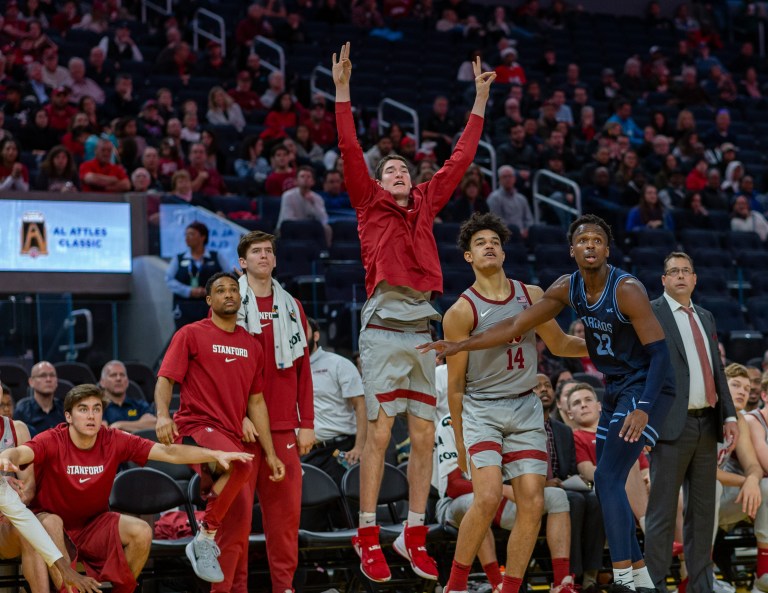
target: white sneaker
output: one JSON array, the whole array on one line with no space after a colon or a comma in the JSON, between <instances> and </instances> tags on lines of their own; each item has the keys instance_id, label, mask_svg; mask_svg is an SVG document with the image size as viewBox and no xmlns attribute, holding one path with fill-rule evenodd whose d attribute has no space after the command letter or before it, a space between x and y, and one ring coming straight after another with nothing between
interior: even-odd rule
<instances>
[{"instance_id":1,"label":"white sneaker","mask_svg":"<svg viewBox=\"0 0 768 593\"><path fill-rule=\"evenodd\" d=\"M713 593L736 593L736 587L728 581L715 579L714 577L713 584Z\"/></svg>"},{"instance_id":2,"label":"white sneaker","mask_svg":"<svg viewBox=\"0 0 768 593\"><path fill-rule=\"evenodd\" d=\"M220 554L219 548L213 539L205 536L201 532L196 535L194 539L188 543L185 549L188 558L196 575L201 579L208 582L215 583L222 582L224 577L217 559Z\"/></svg>"},{"instance_id":3,"label":"white sneaker","mask_svg":"<svg viewBox=\"0 0 768 593\"><path fill-rule=\"evenodd\" d=\"M752 590L755 593L768 593L768 572L755 579Z\"/></svg>"}]
</instances>

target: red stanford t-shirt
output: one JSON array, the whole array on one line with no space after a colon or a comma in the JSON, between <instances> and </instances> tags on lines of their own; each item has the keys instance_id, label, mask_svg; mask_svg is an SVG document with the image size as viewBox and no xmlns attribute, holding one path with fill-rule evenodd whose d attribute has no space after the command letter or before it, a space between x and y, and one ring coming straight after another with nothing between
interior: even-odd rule
<instances>
[{"instance_id":1,"label":"red stanford t-shirt","mask_svg":"<svg viewBox=\"0 0 768 593\"><path fill-rule=\"evenodd\" d=\"M593 465L597 466L596 453L596 433L578 429L573 431L574 440L577 464L586 461L590 461ZM641 470L647 469L650 465L644 452L641 452L638 458Z\"/></svg>"},{"instance_id":2,"label":"red stanford t-shirt","mask_svg":"<svg viewBox=\"0 0 768 593\"><path fill-rule=\"evenodd\" d=\"M228 332L218 327L208 318L181 328L173 337L158 374L181 384L180 407L173 418L182 436L188 436L203 428L215 428L233 436L239 441L242 437L242 422L246 415L249 396L263 392L264 353L259 342L244 329L237 325L234 332Z\"/></svg>"},{"instance_id":3,"label":"red stanford t-shirt","mask_svg":"<svg viewBox=\"0 0 768 593\"><path fill-rule=\"evenodd\" d=\"M34 451L34 468L37 491L31 507L35 513L45 511L59 515L63 519L65 530L80 529L95 517L109 510L108 503L115 476L121 463L131 461L143 466L147 461L150 451L155 443L117 429L101 428L97 434L95 445L89 450L78 449L70 437L68 424L62 424L43 432L24 444Z\"/></svg>"}]
</instances>

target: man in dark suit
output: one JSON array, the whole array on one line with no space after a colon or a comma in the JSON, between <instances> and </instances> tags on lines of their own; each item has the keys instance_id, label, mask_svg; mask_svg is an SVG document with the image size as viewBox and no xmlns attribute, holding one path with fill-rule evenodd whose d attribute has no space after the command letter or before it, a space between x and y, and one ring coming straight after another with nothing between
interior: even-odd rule
<instances>
[{"instance_id":1,"label":"man in dark suit","mask_svg":"<svg viewBox=\"0 0 768 593\"><path fill-rule=\"evenodd\" d=\"M715 517L717 454L717 443L724 440L735 446L738 433L735 411L719 355L715 321L710 312L692 303L691 296L697 282L692 259L683 252L673 252L665 259L663 276L664 294L652 302L652 307L665 333L676 381L676 397L651 454L651 488L646 521L646 563L658 591L666 592L665 580L671 560L677 505L680 487L684 486L685 501L684 516L684 548L689 578L688 593L713 593L713 573L711 563L711 546Z\"/></svg>"},{"instance_id":2,"label":"man in dark suit","mask_svg":"<svg viewBox=\"0 0 768 593\"><path fill-rule=\"evenodd\" d=\"M570 507L571 529L571 545L570 558L571 568L576 575L582 575L582 591L593 588L597 591L596 578L598 570L602 565L603 548L605 541L602 515L597 497L593 489L581 491L566 489L566 493ZM550 418L550 413L554 410L556 405L554 389L548 376L540 373L537 377L538 383L535 389L543 408L549 458L549 468L546 487L562 487L562 482L571 476L577 476L575 448L572 429L564 423Z\"/></svg>"}]
</instances>

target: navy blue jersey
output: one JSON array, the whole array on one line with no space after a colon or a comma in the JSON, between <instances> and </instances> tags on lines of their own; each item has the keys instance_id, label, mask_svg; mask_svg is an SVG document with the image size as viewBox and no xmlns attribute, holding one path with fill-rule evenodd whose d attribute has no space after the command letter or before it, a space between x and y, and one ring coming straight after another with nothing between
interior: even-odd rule
<instances>
[{"instance_id":1,"label":"navy blue jersey","mask_svg":"<svg viewBox=\"0 0 768 593\"><path fill-rule=\"evenodd\" d=\"M629 319L622 315L617 304L616 289L620 281L626 278L635 278L630 274L613 266L609 266L610 270L603 293L594 305L588 305L582 276L578 270L571 275L569 299L572 307L585 325L585 341L592 361L598 370L604 374L608 380L613 380L642 369L648 369L650 362L650 357L638 337Z\"/></svg>"}]
</instances>

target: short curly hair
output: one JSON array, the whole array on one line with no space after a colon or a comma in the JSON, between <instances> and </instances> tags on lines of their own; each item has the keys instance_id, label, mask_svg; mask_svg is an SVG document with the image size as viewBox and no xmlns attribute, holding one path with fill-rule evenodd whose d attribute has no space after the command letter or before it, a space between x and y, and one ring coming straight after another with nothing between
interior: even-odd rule
<instances>
[{"instance_id":1,"label":"short curly hair","mask_svg":"<svg viewBox=\"0 0 768 593\"><path fill-rule=\"evenodd\" d=\"M490 213L481 213L475 212L469 219L464 222L460 228L457 244L459 248L462 252L470 251L471 247L471 239L473 235L482 230L490 230L496 233L503 244L507 242L512 234L501 218L494 214Z\"/></svg>"},{"instance_id":2,"label":"short curly hair","mask_svg":"<svg viewBox=\"0 0 768 593\"><path fill-rule=\"evenodd\" d=\"M609 245L613 243L614 239L610 225L603 219L593 214L584 214L576 219L569 227L567 234L567 240L569 245L571 245L573 237L579 226L586 224L591 224L600 227L605 234Z\"/></svg>"}]
</instances>

